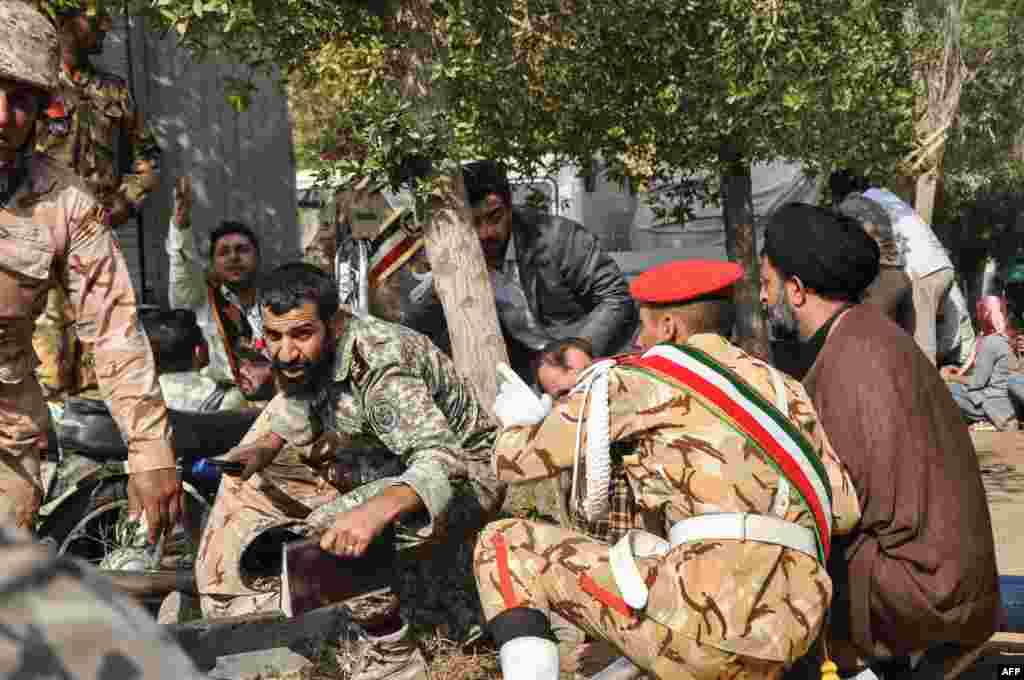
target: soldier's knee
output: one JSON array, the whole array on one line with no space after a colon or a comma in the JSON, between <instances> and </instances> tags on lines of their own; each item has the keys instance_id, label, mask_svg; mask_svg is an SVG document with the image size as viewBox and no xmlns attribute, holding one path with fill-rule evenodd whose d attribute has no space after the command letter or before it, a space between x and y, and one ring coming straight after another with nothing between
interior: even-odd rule
<instances>
[{"instance_id":1,"label":"soldier's knee","mask_svg":"<svg viewBox=\"0 0 1024 680\"><path fill-rule=\"evenodd\" d=\"M515 527L522 520L514 519L504 519L492 522L486 525L479 533L474 550L475 561L479 562L482 556L488 554L494 550L495 537Z\"/></svg>"}]
</instances>

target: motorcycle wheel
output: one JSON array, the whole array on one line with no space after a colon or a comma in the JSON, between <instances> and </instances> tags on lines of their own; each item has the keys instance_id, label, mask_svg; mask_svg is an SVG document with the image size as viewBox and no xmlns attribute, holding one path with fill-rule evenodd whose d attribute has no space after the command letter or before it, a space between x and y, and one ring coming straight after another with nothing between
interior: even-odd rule
<instances>
[{"instance_id":1,"label":"motorcycle wheel","mask_svg":"<svg viewBox=\"0 0 1024 680\"><path fill-rule=\"evenodd\" d=\"M68 554L98 567L108 554L121 547L116 540L115 528L128 511L127 478L102 481L93 491L79 494L69 500L47 519L39 533L42 538L50 540L56 547L58 554ZM184 516L164 545L163 568L189 568L194 561L195 552L210 509L208 502L199 494L186 486L184 496Z\"/></svg>"}]
</instances>

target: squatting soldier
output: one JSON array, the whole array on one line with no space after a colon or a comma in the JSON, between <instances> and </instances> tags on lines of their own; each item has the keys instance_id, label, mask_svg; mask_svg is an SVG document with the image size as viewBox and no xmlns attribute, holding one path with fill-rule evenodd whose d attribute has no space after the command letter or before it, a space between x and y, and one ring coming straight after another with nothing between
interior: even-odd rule
<instances>
[{"instance_id":1,"label":"squatting soldier","mask_svg":"<svg viewBox=\"0 0 1024 680\"><path fill-rule=\"evenodd\" d=\"M197 583L205 616L229 616L281 609L281 584L272 577L253 578L242 564L246 548L273 529L292 528L303 533L322 532L321 547L342 557L360 557L373 540L394 525L400 547L436 545L447 535L449 551L455 539L465 541L501 507L505 487L496 481L488 465L496 428L468 382L457 373L451 360L421 334L398 325L339 312L338 292L330 276L310 264L296 263L271 271L261 288L264 334L281 392L271 401L241 445L226 456L248 463L241 478L224 477L202 538L197 561ZM362 661L352 678L425 678L425 664L398 612L398 598L390 594L353 605L353 617L369 632L354 655ZM389 467L391 477L374 474Z\"/></svg>"},{"instance_id":2,"label":"squatting soldier","mask_svg":"<svg viewBox=\"0 0 1024 680\"><path fill-rule=\"evenodd\" d=\"M81 177L103 207L103 222L115 229L136 216L145 199L157 185L161 151L136 106L126 81L119 76L99 70L91 62L89 58L102 52L104 39L111 26L111 18L105 8L104 0L82 0L78 5L63 9L56 18L62 63L58 72L59 92L51 100L37 124L36 148ZM40 319L34 343L41 360L39 376L48 399L58 399L68 395L89 391L98 397L92 348L78 344L71 323L73 316L65 292L58 286L51 290L45 313Z\"/></svg>"},{"instance_id":3,"label":"squatting soldier","mask_svg":"<svg viewBox=\"0 0 1024 680\"><path fill-rule=\"evenodd\" d=\"M142 502L152 539L162 528L173 526L180 507L180 485L177 478L166 409L159 389L152 353L137 318L135 298L124 259L110 228L101 220L103 210L78 177L45 156L32 152L36 122L48 94L56 90L57 42L52 24L34 8L22 1L0 2L0 105L0 520L30 528L41 499L40 454L46 447L47 410L34 371L37 361L31 343L35 320L45 304L47 292L57 284L67 291L79 336L96 347L97 377L103 395L128 444L132 511Z\"/></svg>"},{"instance_id":4,"label":"squatting soldier","mask_svg":"<svg viewBox=\"0 0 1024 680\"><path fill-rule=\"evenodd\" d=\"M632 530L611 547L565 528L523 520L501 520L486 527L477 542L474 569L490 631L499 648L505 678L557 678L558 652L550 638L548 612L556 612L591 635L610 642L639 667L657 678L773 678L807 651L821 629L833 588L824 566L833 532L849 532L860 515L848 476L830 447L802 386L726 341L732 322L731 287L743 275L740 266L725 262L685 261L654 268L633 281L632 293L641 305L639 345L648 350L641 356L607 362L603 371L593 371L586 387L559 401L552 411L501 389L494 410L503 424L494 452L494 465L501 480L517 483L551 476L575 467L574 501L592 518L607 511L608 478L614 465L623 465L640 510L660 517L659 535ZM611 445L632 442L636 451L611 463Z\"/></svg>"}]
</instances>

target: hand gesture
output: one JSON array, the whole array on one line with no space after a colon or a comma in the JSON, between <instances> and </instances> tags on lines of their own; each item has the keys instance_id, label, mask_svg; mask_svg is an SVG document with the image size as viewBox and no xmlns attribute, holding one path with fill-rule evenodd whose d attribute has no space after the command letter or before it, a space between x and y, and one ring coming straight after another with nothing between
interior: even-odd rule
<instances>
[{"instance_id":1,"label":"hand gesture","mask_svg":"<svg viewBox=\"0 0 1024 680\"><path fill-rule=\"evenodd\" d=\"M178 178L175 184L174 193L174 223L180 229L190 227L192 200L192 191L190 178L186 175Z\"/></svg>"},{"instance_id":2,"label":"hand gesture","mask_svg":"<svg viewBox=\"0 0 1024 680\"><path fill-rule=\"evenodd\" d=\"M372 503L366 503L339 515L329 530L322 535L320 545L322 549L342 557L357 558L363 555L372 541L387 527L390 522L379 513L374 511Z\"/></svg>"},{"instance_id":3,"label":"hand gesture","mask_svg":"<svg viewBox=\"0 0 1024 680\"><path fill-rule=\"evenodd\" d=\"M244 482L270 465L276 458L285 443L283 439L274 433L270 433L265 436L251 443L235 447L222 456L220 460L231 462L239 462L245 464L240 476Z\"/></svg>"}]
</instances>

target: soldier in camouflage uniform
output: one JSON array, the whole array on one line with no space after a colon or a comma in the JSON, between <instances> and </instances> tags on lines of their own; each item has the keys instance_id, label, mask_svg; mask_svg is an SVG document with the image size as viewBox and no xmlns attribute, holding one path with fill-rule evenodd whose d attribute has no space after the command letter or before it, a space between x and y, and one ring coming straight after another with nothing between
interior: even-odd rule
<instances>
[{"instance_id":1,"label":"soldier in camouflage uniform","mask_svg":"<svg viewBox=\"0 0 1024 680\"><path fill-rule=\"evenodd\" d=\"M147 613L82 564L66 557L57 557L22 533L0 525L0 557L5 565L0 587L5 596L0 601L0 678L74 678L78 680L105 680L173 678L183 680L198 680L202 677L188 657Z\"/></svg>"},{"instance_id":2,"label":"soldier in camouflage uniform","mask_svg":"<svg viewBox=\"0 0 1024 680\"><path fill-rule=\"evenodd\" d=\"M81 177L103 207L103 222L115 229L138 215L143 201L157 185L161 151L154 136L136 107L126 81L119 76L99 70L90 61L90 56L102 53L104 37L111 27L111 16L105 11L103 0L84 0L79 6L63 10L57 17L62 63L58 71L59 93L53 97L37 124L36 149ZM37 372L47 399L58 399L77 394L99 398L93 348L79 342L74 333L71 303L62 287L55 287L50 292L45 312L38 321L34 344L41 363Z\"/></svg>"},{"instance_id":3,"label":"soldier in camouflage uniform","mask_svg":"<svg viewBox=\"0 0 1024 680\"><path fill-rule=\"evenodd\" d=\"M496 427L477 400L473 387L456 372L452 362L423 336L407 328L374 319L353 317L338 309L337 289L328 275L308 264L293 264L274 270L261 288L264 333L282 392L269 404L241 445L225 457L248 462L241 478L224 478L202 539L197 562L197 579L204 615L217 617L280 609L280 583L275 579L254 580L243 567L245 549L268 530L289 527L299 533L322 534L321 547L344 557L359 557L375 537L394 525L399 548L411 550L465 541L500 508L505 493L488 466ZM425 675L424 663L399 615L397 597L390 595L375 600L372 607L354 606L354 617L369 631L356 678L419 678Z\"/></svg>"},{"instance_id":4,"label":"soldier in camouflage uniform","mask_svg":"<svg viewBox=\"0 0 1024 680\"><path fill-rule=\"evenodd\" d=\"M66 289L73 308L77 334L85 341L96 344L99 387L129 446L130 496L134 512L143 504L152 539L165 527L173 526L179 511L181 486L176 474L167 415L157 381L151 349L138 323L135 300L124 259L110 228L100 220L102 209L78 178L46 157L32 153L34 127L47 93L56 89L56 37L49 20L25 2L13 1L0 3L0 44L6 45L0 57L0 520L30 528L41 499L40 454L46 447L47 411L34 373L37 361L31 342L35 321L45 303L47 292L56 284Z\"/></svg>"},{"instance_id":5,"label":"soldier in camouflage uniform","mask_svg":"<svg viewBox=\"0 0 1024 680\"><path fill-rule=\"evenodd\" d=\"M642 357L608 361L592 368L594 379L551 408L501 388L494 410L504 426L495 445L494 461L500 480L515 483L549 477L577 464L580 502L589 517L608 511L591 479L599 481L617 464L623 467L641 510L661 518L660 536L633 530L612 547L568 529L519 519L498 521L485 528L476 545L475 572L490 630L499 648L505 678L555 679L558 671L558 650L550 638L548 612L557 612L590 635L610 642L642 669L657 678L774 678L806 652L819 633L833 588L823 564L833 531L850 531L859 517L858 502L845 470L834 455L802 386L727 342L732 316L731 286L743 273L735 264L688 261L650 270L632 283L633 296L641 303L640 345L651 350ZM609 463L608 443L634 443L633 452ZM774 446L801 452L788 458Z\"/></svg>"}]
</instances>

